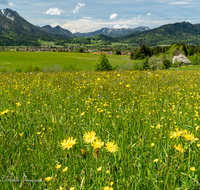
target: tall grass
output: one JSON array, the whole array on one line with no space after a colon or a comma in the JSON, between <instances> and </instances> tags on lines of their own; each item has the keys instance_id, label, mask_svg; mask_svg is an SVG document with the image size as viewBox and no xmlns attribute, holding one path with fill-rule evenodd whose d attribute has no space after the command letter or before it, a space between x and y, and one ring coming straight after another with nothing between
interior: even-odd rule
<instances>
[{"instance_id":1,"label":"tall grass","mask_svg":"<svg viewBox=\"0 0 200 190\"><path fill-rule=\"evenodd\" d=\"M68 189L73 187L77 189L130 189L199 189L200 174L199 157L199 142L200 130L199 111L200 89L199 72L176 71L136 72L126 71L128 72L67 72L30 74L20 73L0 74L0 80L0 189ZM96 137L105 142L104 146L95 151L91 144L86 144L83 137L86 132L91 132L92 130L96 132ZM69 137L73 137L78 142L69 149L62 149L61 142ZM112 142L118 146L118 150L112 153L104 149L107 142ZM172 139L173 132L185 130L184 134ZM190 133L194 138L189 140L185 137ZM183 152L178 150L173 146L182 146ZM68 166L68 171L61 171Z\"/></svg>"}]
</instances>

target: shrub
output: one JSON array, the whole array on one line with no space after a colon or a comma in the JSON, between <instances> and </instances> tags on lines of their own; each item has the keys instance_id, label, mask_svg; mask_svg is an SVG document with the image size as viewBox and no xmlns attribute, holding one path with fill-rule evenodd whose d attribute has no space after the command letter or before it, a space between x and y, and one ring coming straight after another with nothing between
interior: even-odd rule
<instances>
[{"instance_id":1,"label":"shrub","mask_svg":"<svg viewBox=\"0 0 200 190\"><path fill-rule=\"evenodd\" d=\"M20 68L16 68L14 71L14 72L21 73L22 71Z\"/></svg>"},{"instance_id":2,"label":"shrub","mask_svg":"<svg viewBox=\"0 0 200 190\"><path fill-rule=\"evenodd\" d=\"M162 68L162 64L163 64L162 60L153 55L149 60L149 67L153 70L158 69L156 70L160 70Z\"/></svg>"},{"instance_id":3,"label":"shrub","mask_svg":"<svg viewBox=\"0 0 200 190\"><path fill-rule=\"evenodd\" d=\"M109 71L113 70L112 67L109 62L106 56L106 54L102 53L101 53L99 58L97 62L95 63L94 68L95 71Z\"/></svg>"},{"instance_id":4,"label":"shrub","mask_svg":"<svg viewBox=\"0 0 200 190\"><path fill-rule=\"evenodd\" d=\"M33 72L40 72L42 70L40 68L36 67L34 67L33 70Z\"/></svg>"},{"instance_id":5,"label":"shrub","mask_svg":"<svg viewBox=\"0 0 200 190\"><path fill-rule=\"evenodd\" d=\"M163 69L169 69L171 66L171 61L168 59L167 58L164 54L164 56L162 61L163 63Z\"/></svg>"},{"instance_id":6,"label":"shrub","mask_svg":"<svg viewBox=\"0 0 200 190\"><path fill-rule=\"evenodd\" d=\"M200 56L199 58L198 54L194 54L194 55L190 57L191 61L193 65L200 65Z\"/></svg>"},{"instance_id":7,"label":"shrub","mask_svg":"<svg viewBox=\"0 0 200 190\"><path fill-rule=\"evenodd\" d=\"M141 70L146 70L150 69L149 64L149 58L145 58L142 62L140 69Z\"/></svg>"}]
</instances>

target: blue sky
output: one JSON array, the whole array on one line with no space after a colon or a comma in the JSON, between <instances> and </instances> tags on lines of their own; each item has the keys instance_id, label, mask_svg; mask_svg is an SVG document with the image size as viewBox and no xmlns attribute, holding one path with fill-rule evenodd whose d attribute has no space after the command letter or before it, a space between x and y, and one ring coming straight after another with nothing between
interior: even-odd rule
<instances>
[{"instance_id":1,"label":"blue sky","mask_svg":"<svg viewBox=\"0 0 200 190\"><path fill-rule=\"evenodd\" d=\"M31 23L39 26L50 25L54 27L58 25L73 32L88 32L100 29L104 27L111 28L120 28L124 27L135 28L139 26L146 26L152 29L165 24L185 21L193 23L200 23L200 0L150 0L100 0L96 1L82 0L75 0L71 1L67 0L19 0L21 1L13 0L0 0L0 9L10 8L15 11L24 18Z\"/></svg>"}]
</instances>

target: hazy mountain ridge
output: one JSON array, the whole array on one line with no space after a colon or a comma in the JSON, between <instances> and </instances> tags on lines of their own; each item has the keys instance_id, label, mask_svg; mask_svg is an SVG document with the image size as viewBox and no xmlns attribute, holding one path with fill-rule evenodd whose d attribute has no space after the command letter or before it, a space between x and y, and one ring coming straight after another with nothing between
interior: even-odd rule
<instances>
[{"instance_id":1,"label":"hazy mountain ridge","mask_svg":"<svg viewBox=\"0 0 200 190\"><path fill-rule=\"evenodd\" d=\"M81 33L74 33L75 36L79 38L84 37L94 37L100 35L106 35L112 37L118 37L127 35L133 32L140 31L138 32L150 30L149 28L145 26L140 26L142 27L133 28L135 29L127 28L118 28L120 29L112 28L103 28L99 30L93 31L95 32Z\"/></svg>"},{"instance_id":2,"label":"hazy mountain ridge","mask_svg":"<svg viewBox=\"0 0 200 190\"><path fill-rule=\"evenodd\" d=\"M127 43L135 43L140 45L144 44L151 45L158 45L165 44L178 43L184 41L185 43L194 44L200 44L200 24L194 24L194 25L188 22L179 22L177 23L171 24L167 24L151 30L137 33L132 33L128 35L118 38L115 40L122 41L123 41Z\"/></svg>"},{"instance_id":3,"label":"hazy mountain ridge","mask_svg":"<svg viewBox=\"0 0 200 190\"><path fill-rule=\"evenodd\" d=\"M60 26L52 27L49 25L44 26L39 28L44 31L49 33L54 34L62 35L70 37L74 37L74 35L68 30L61 28Z\"/></svg>"}]
</instances>

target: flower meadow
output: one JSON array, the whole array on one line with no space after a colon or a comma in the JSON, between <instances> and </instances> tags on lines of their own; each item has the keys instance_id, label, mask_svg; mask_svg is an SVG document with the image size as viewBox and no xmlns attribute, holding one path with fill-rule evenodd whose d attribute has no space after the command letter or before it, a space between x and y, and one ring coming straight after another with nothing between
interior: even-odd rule
<instances>
[{"instance_id":1,"label":"flower meadow","mask_svg":"<svg viewBox=\"0 0 200 190\"><path fill-rule=\"evenodd\" d=\"M19 189L86 190L102 190L167 189L200 189L200 152L200 79L200 72L190 71L143 71L126 71L122 72L69 72L47 73L14 73L0 74L0 189Z\"/></svg>"}]
</instances>

